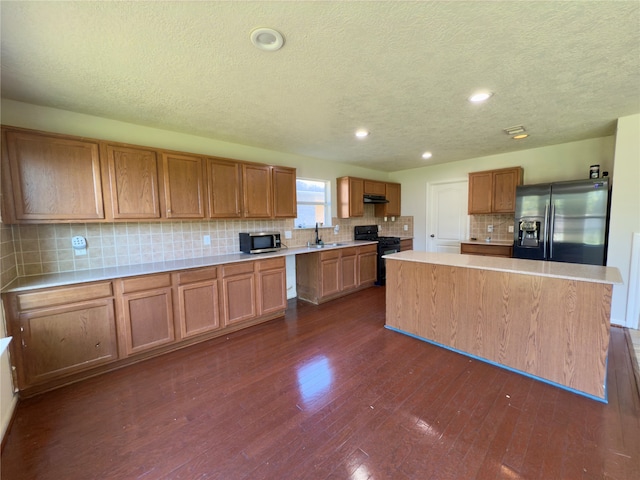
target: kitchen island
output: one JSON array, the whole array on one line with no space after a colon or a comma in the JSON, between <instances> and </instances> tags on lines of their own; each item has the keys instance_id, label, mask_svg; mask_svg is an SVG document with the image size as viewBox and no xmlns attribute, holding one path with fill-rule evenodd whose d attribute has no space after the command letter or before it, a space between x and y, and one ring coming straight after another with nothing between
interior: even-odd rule
<instances>
[{"instance_id":1,"label":"kitchen island","mask_svg":"<svg viewBox=\"0 0 640 480\"><path fill-rule=\"evenodd\" d=\"M606 365L608 352L612 285L623 282L617 268L575 264L456 254L408 251L385 256L387 268L386 309L386 327L391 329L535 378L595 399L606 402Z\"/></svg>"}]
</instances>

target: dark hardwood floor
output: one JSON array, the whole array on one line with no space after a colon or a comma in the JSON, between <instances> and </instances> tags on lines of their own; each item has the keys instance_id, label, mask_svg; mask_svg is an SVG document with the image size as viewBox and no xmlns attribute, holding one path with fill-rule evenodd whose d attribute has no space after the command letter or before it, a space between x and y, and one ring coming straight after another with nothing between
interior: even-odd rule
<instances>
[{"instance_id":1,"label":"dark hardwood floor","mask_svg":"<svg viewBox=\"0 0 640 480\"><path fill-rule=\"evenodd\" d=\"M623 330L613 327L608 368L609 404L604 404L384 329L384 288L373 288L321 306L293 302L286 317L20 402L2 454L2 479L293 479L640 479L640 405Z\"/></svg>"}]
</instances>

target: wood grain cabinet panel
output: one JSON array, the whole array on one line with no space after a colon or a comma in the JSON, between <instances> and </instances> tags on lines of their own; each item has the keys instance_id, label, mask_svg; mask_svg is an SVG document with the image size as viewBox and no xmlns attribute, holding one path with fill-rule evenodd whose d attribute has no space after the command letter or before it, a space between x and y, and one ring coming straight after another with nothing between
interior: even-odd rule
<instances>
[{"instance_id":1,"label":"wood grain cabinet panel","mask_svg":"<svg viewBox=\"0 0 640 480\"><path fill-rule=\"evenodd\" d=\"M209 193L208 197L209 203L209 217L214 218L238 218L242 217L242 173L241 163L234 161L225 159L213 158L207 158L207 180Z\"/></svg>"},{"instance_id":2,"label":"wood grain cabinet panel","mask_svg":"<svg viewBox=\"0 0 640 480\"><path fill-rule=\"evenodd\" d=\"M364 216L364 204L363 200L364 190L364 180L359 178L349 177L341 177L337 179L338 218L343 218L360 217Z\"/></svg>"},{"instance_id":3,"label":"wood grain cabinet panel","mask_svg":"<svg viewBox=\"0 0 640 480\"><path fill-rule=\"evenodd\" d=\"M223 302L224 322L225 326L231 325L256 318L258 313L256 298L256 285L255 274L252 272L223 277L222 281L223 291Z\"/></svg>"},{"instance_id":4,"label":"wood grain cabinet panel","mask_svg":"<svg viewBox=\"0 0 640 480\"><path fill-rule=\"evenodd\" d=\"M19 382L20 388L67 376L116 360L118 356L113 299L109 298L77 303L72 305L33 310L20 315L20 345L23 367Z\"/></svg>"},{"instance_id":5,"label":"wood grain cabinet panel","mask_svg":"<svg viewBox=\"0 0 640 480\"><path fill-rule=\"evenodd\" d=\"M108 181L104 189L106 202L110 207L110 213L113 219L157 219L161 217L159 195L159 173L158 156L155 151L108 144L103 147L105 161L107 169L105 177Z\"/></svg>"},{"instance_id":6,"label":"wood grain cabinet panel","mask_svg":"<svg viewBox=\"0 0 640 480\"><path fill-rule=\"evenodd\" d=\"M4 208L10 222L27 223L50 223L74 221L99 221L105 218L103 205L101 179L99 147L97 142L85 141L58 136L20 131L3 131L6 142L6 158L3 163L8 162L11 196Z\"/></svg>"},{"instance_id":7,"label":"wood grain cabinet panel","mask_svg":"<svg viewBox=\"0 0 640 480\"><path fill-rule=\"evenodd\" d=\"M162 153L164 184L164 199L166 214L166 218L205 219L205 197L203 159L198 157L168 153Z\"/></svg>"},{"instance_id":8,"label":"wood grain cabinet panel","mask_svg":"<svg viewBox=\"0 0 640 480\"><path fill-rule=\"evenodd\" d=\"M198 269L188 270L175 274L177 281L178 313L178 322L180 330L180 340L220 329L222 327L219 298L219 284L217 267L207 267Z\"/></svg>"},{"instance_id":9,"label":"wood grain cabinet panel","mask_svg":"<svg viewBox=\"0 0 640 480\"><path fill-rule=\"evenodd\" d=\"M253 218L273 218L273 192L271 167L266 165L248 164L243 164L242 168L244 217Z\"/></svg>"},{"instance_id":10,"label":"wood grain cabinet panel","mask_svg":"<svg viewBox=\"0 0 640 480\"><path fill-rule=\"evenodd\" d=\"M174 342L175 338L171 281L169 273L130 278L122 281L122 289L123 293L121 297L122 317L124 323L125 345L127 356L153 349Z\"/></svg>"},{"instance_id":11,"label":"wood grain cabinet panel","mask_svg":"<svg viewBox=\"0 0 640 480\"><path fill-rule=\"evenodd\" d=\"M389 203L383 204L375 204L375 217L396 216L401 216L401 185L396 183L386 183L384 193L384 194Z\"/></svg>"},{"instance_id":12,"label":"wood grain cabinet panel","mask_svg":"<svg viewBox=\"0 0 640 480\"><path fill-rule=\"evenodd\" d=\"M484 245L482 244L461 243L461 253L464 254L480 255L485 256L512 257L512 253L513 247L510 245L498 245L489 243Z\"/></svg>"},{"instance_id":13,"label":"wood grain cabinet panel","mask_svg":"<svg viewBox=\"0 0 640 480\"><path fill-rule=\"evenodd\" d=\"M376 279L377 248L375 244L366 246L327 250L300 255L296 258L296 277L298 298L315 304L319 304L348 294L359 289L372 286Z\"/></svg>"},{"instance_id":14,"label":"wood grain cabinet panel","mask_svg":"<svg viewBox=\"0 0 640 480\"><path fill-rule=\"evenodd\" d=\"M386 188L385 183L376 181L368 180L364 180L364 194L385 195Z\"/></svg>"},{"instance_id":15,"label":"wood grain cabinet panel","mask_svg":"<svg viewBox=\"0 0 640 480\"><path fill-rule=\"evenodd\" d=\"M374 284L377 279L377 245L366 245L368 246L358 247L358 286L370 286Z\"/></svg>"},{"instance_id":16,"label":"wood grain cabinet panel","mask_svg":"<svg viewBox=\"0 0 640 480\"><path fill-rule=\"evenodd\" d=\"M400 242L400 251L414 250L413 249L413 239L402 239Z\"/></svg>"},{"instance_id":17,"label":"wood grain cabinet panel","mask_svg":"<svg viewBox=\"0 0 640 480\"><path fill-rule=\"evenodd\" d=\"M297 212L296 179L296 170L292 168L282 167L273 167L273 185L274 207L274 218L297 218Z\"/></svg>"},{"instance_id":18,"label":"wood grain cabinet panel","mask_svg":"<svg viewBox=\"0 0 640 480\"><path fill-rule=\"evenodd\" d=\"M285 257L280 257L268 260L259 261L257 267L257 285L259 305L258 306L259 315L264 315L285 310L287 306L286 276Z\"/></svg>"},{"instance_id":19,"label":"wood grain cabinet panel","mask_svg":"<svg viewBox=\"0 0 640 480\"><path fill-rule=\"evenodd\" d=\"M513 213L515 210L515 202L516 186L522 184L523 170L521 167L512 167L503 169L469 173L469 181L468 214L475 214L502 213Z\"/></svg>"}]
</instances>

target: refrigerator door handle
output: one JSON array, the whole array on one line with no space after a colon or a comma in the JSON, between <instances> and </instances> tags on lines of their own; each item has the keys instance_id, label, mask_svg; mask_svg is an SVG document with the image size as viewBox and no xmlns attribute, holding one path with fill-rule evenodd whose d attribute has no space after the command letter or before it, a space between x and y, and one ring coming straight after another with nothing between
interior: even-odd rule
<instances>
[{"instance_id":1,"label":"refrigerator door handle","mask_svg":"<svg viewBox=\"0 0 640 480\"><path fill-rule=\"evenodd\" d=\"M553 239L554 235L555 219L555 204L554 202L551 206L551 216L549 226L550 224L549 237L549 259L553 259Z\"/></svg>"},{"instance_id":2,"label":"refrigerator door handle","mask_svg":"<svg viewBox=\"0 0 640 480\"><path fill-rule=\"evenodd\" d=\"M549 204L545 202L544 226L544 230L543 245L543 259L547 261L547 245L550 243L548 225L549 227Z\"/></svg>"}]
</instances>

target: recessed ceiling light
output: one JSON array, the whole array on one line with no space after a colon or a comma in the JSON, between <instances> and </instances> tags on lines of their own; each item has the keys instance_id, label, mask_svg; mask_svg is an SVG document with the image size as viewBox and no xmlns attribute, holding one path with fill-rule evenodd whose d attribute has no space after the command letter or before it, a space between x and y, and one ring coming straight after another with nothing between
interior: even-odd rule
<instances>
[{"instance_id":1,"label":"recessed ceiling light","mask_svg":"<svg viewBox=\"0 0 640 480\"><path fill-rule=\"evenodd\" d=\"M251 41L253 45L262 50L269 51L275 51L281 49L284 43L284 39L281 33L271 28L257 28L250 32Z\"/></svg>"},{"instance_id":2,"label":"recessed ceiling light","mask_svg":"<svg viewBox=\"0 0 640 480\"><path fill-rule=\"evenodd\" d=\"M358 138L366 138L370 133L370 132L364 129L360 129L355 132L355 136Z\"/></svg>"},{"instance_id":3,"label":"recessed ceiling light","mask_svg":"<svg viewBox=\"0 0 640 480\"><path fill-rule=\"evenodd\" d=\"M432 157L432 153L430 152L425 152L422 154L422 158L424 159L428 159Z\"/></svg>"},{"instance_id":4,"label":"recessed ceiling light","mask_svg":"<svg viewBox=\"0 0 640 480\"><path fill-rule=\"evenodd\" d=\"M482 91L484 92L478 92L469 97L468 100L473 103L479 103L485 101L490 98L493 94L492 92Z\"/></svg>"},{"instance_id":5,"label":"recessed ceiling light","mask_svg":"<svg viewBox=\"0 0 640 480\"><path fill-rule=\"evenodd\" d=\"M519 134L512 137L512 139L518 140L523 139L528 137L529 135L525 133L521 134Z\"/></svg>"}]
</instances>

